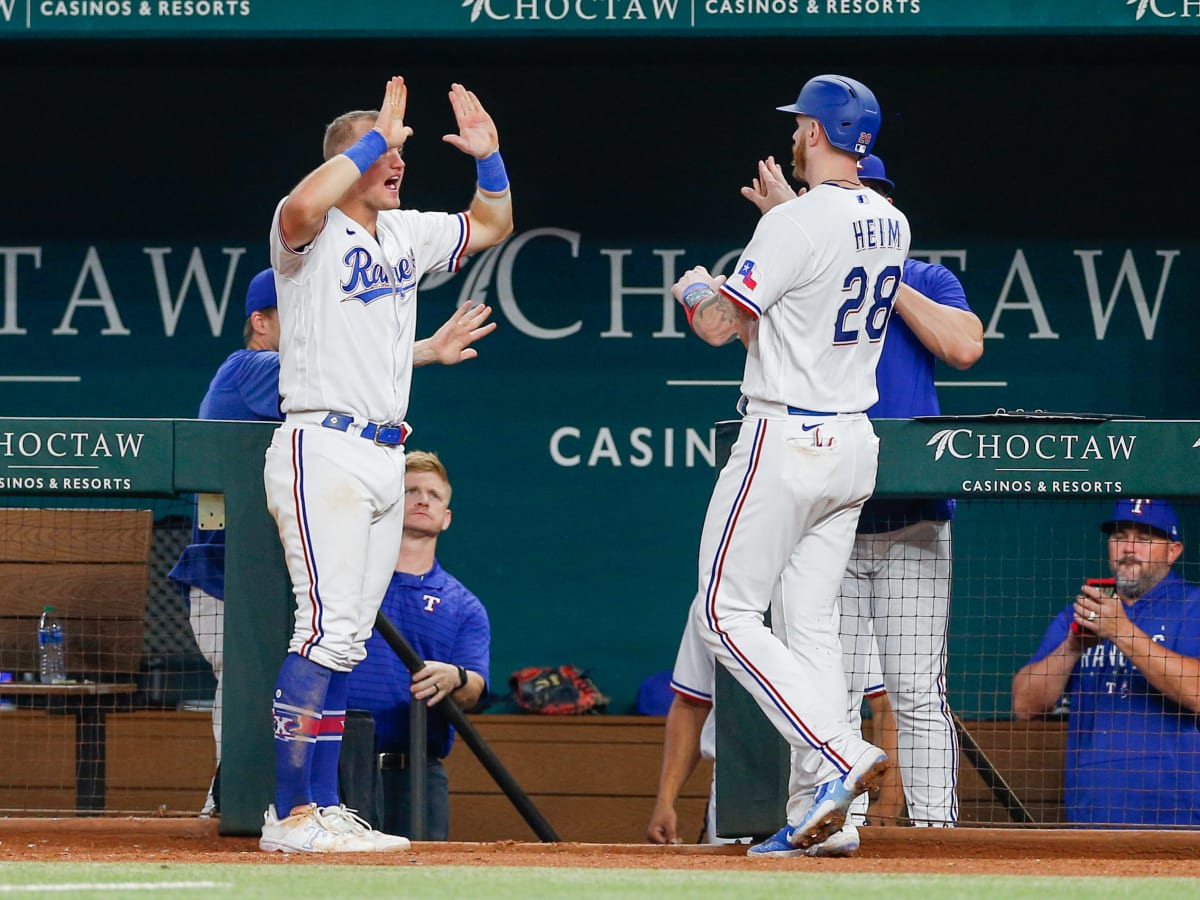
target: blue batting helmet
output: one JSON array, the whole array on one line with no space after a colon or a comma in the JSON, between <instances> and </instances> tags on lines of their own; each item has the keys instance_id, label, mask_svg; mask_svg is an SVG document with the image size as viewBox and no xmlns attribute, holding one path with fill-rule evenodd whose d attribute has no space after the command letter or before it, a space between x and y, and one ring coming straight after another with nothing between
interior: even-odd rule
<instances>
[{"instance_id":1,"label":"blue batting helmet","mask_svg":"<svg viewBox=\"0 0 1200 900\"><path fill-rule=\"evenodd\" d=\"M835 147L860 157L869 154L878 133L882 120L879 104L872 91L859 81L841 75L821 75L811 79L803 86L795 104L776 108L780 111L810 116L821 123L831 144Z\"/></svg>"}]
</instances>

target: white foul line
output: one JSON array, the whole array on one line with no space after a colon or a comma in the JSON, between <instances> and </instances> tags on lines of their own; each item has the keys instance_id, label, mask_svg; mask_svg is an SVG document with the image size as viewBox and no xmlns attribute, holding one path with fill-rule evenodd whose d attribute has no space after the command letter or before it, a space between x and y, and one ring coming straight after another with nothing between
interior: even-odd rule
<instances>
[{"instance_id":1,"label":"white foul line","mask_svg":"<svg viewBox=\"0 0 1200 900\"><path fill-rule=\"evenodd\" d=\"M195 881L189 882L105 883L101 882L91 883L81 883L13 885L0 885L0 894L56 892L144 891L195 889L229 888L233 886L230 882Z\"/></svg>"}]
</instances>

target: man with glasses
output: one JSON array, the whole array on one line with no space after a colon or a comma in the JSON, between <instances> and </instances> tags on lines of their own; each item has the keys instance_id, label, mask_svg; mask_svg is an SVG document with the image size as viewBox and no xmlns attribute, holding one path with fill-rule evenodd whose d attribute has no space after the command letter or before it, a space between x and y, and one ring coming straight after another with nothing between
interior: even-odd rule
<instances>
[{"instance_id":1,"label":"man with glasses","mask_svg":"<svg viewBox=\"0 0 1200 900\"><path fill-rule=\"evenodd\" d=\"M1013 683L1013 709L1019 719L1032 719L1052 712L1066 693L1069 704L1066 768L1066 814L1071 824L1126 827L1200 826L1200 586L1185 581L1171 569L1183 552L1178 518L1170 504L1162 500L1130 499L1117 501L1111 517L1100 525L1107 541L1112 584L1083 584L1073 602L1053 620L1031 661L1016 673Z\"/></svg>"}]
</instances>

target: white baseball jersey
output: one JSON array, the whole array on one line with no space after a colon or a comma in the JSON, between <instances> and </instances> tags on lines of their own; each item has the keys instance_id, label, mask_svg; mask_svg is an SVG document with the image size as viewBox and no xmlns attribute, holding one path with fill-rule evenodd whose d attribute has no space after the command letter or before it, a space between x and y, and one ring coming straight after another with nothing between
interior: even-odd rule
<instances>
[{"instance_id":1,"label":"white baseball jersey","mask_svg":"<svg viewBox=\"0 0 1200 900\"><path fill-rule=\"evenodd\" d=\"M376 237L336 208L330 210L320 233L306 248L287 247L280 230L280 213L286 198L277 206L270 236L271 263L275 270L280 326L280 389L283 412L338 411L381 424L403 421L409 401L416 322L417 283L424 273L434 270L456 271L469 236L467 215L400 210L379 212ZM339 289L328 294L319 293L335 283Z\"/></svg>"},{"instance_id":2,"label":"white baseball jersey","mask_svg":"<svg viewBox=\"0 0 1200 900\"><path fill-rule=\"evenodd\" d=\"M780 405L834 413L862 412L876 402L875 370L910 241L909 225L903 213L869 188L850 189L826 182L791 201L778 205L765 214L721 292L757 320L757 333L749 348L742 389L750 415L775 413Z\"/></svg>"}]
</instances>

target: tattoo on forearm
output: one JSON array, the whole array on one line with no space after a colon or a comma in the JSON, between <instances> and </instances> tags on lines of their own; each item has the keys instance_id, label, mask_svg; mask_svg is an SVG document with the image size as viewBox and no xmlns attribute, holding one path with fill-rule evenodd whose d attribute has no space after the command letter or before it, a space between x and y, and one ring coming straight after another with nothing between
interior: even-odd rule
<instances>
[{"instance_id":1,"label":"tattoo on forearm","mask_svg":"<svg viewBox=\"0 0 1200 900\"><path fill-rule=\"evenodd\" d=\"M703 316L718 325L732 325L736 328L740 320L738 311L732 302L722 295L715 294L711 297L707 298L698 304L695 311L697 316Z\"/></svg>"}]
</instances>

